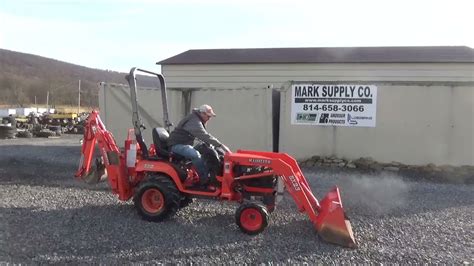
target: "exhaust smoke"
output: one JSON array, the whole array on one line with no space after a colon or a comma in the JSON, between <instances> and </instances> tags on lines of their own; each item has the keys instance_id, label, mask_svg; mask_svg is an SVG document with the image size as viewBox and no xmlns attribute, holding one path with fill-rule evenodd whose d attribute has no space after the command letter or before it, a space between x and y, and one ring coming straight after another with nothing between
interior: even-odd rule
<instances>
[{"instance_id":1,"label":"exhaust smoke","mask_svg":"<svg viewBox=\"0 0 474 266\"><path fill-rule=\"evenodd\" d=\"M360 176L355 178L347 179L344 183L340 184L344 206L360 214L377 215L383 215L388 214L397 209L405 205L410 186L397 175L385 175L379 176Z\"/></svg>"}]
</instances>

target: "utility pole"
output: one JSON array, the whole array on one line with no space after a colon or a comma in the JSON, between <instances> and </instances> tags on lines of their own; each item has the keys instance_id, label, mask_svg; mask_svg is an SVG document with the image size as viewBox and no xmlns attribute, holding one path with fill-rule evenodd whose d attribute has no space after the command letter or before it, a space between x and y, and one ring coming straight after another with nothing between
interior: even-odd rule
<instances>
[{"instance_id":1,"label":"utility pole","mask_svg":"<svg viewBox=\"0 0 474 266\"><path fill-rule=\"evenodd\" d=\"M79 115L80 111L80 107L81 93L80 95L81 89L81 80L79 80L78 95L78 110L77 112Z\"/></svg>"},{"instance_id":2,"label":"utility pole","mask_svg":"<svg viewBox=\"0 0 474 266\"><path fill-rule=\"evenodd\" d=\"M47 109L48 114L49 112L49 91L47 91L46 104L47 108L46 106Z\"/></svg>"}]
</instances>

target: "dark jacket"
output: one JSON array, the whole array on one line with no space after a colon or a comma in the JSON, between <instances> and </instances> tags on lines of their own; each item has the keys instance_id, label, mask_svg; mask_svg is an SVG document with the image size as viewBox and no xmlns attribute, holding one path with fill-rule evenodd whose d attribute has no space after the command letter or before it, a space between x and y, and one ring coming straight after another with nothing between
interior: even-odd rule
<instances>
[{"instance_id":1,"label":"dark jacket","mask_svg":"<svg viewBox=\"0 0 474 266\"><path fill-rule=\"evenodd\" d=\"M195 138L196 138L206 143L219 147L222 145L217 139L207 132L205 125L201 119L198 112L194 109L193 112L180 121L176 128L172 131L168 140L168 146L170 147L177 144L190 145L192 146L194 143Z\"/></svg>"}]
</instances>

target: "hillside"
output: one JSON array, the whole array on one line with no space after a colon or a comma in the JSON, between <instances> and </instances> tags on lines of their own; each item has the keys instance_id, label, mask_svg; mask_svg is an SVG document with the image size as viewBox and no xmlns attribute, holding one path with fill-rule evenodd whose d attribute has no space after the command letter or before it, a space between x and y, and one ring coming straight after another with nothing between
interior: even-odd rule
<instances>
[{"instance_id":1,"label":"hillside","mask_svg":"<svg viewBox=\"0 0 474 266\"><path fill-rule=\"evenodd\" d=\"M125 77L126 73L122 73L105 70L93 69L56 60L35 55L0 49L0 105L25 106L35 103L35 95L37 104L46 104L47 93L49 90L49 104L53 106L58 105L77 105L79 80L81 80L81 106L98 106L98 82L126 83Z\"/></svg>"}]
</instances>

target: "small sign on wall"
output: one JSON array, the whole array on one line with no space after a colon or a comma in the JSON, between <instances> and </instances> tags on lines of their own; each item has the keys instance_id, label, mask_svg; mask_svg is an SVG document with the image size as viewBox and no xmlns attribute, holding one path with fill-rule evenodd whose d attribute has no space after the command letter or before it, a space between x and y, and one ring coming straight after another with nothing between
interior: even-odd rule
<instances>
[{"instance_id":1,"label":"small sign on wall","mask_svg":"<svg viewBox=\"0 0 474 266\"><path fill-rule=\"evenodd\" d=\"M376 127L376 110L377 88L375 85L338 84L292 84L291 124L297 125L343 126L358 127Z\"/></svg>"}]
</instances>

